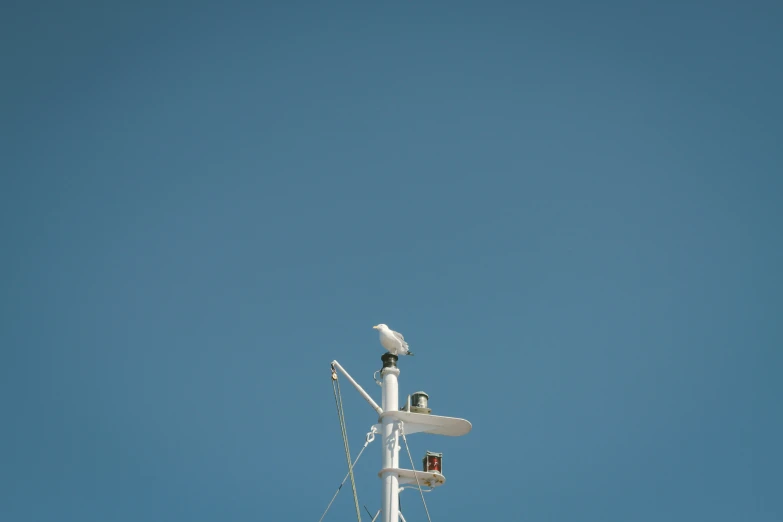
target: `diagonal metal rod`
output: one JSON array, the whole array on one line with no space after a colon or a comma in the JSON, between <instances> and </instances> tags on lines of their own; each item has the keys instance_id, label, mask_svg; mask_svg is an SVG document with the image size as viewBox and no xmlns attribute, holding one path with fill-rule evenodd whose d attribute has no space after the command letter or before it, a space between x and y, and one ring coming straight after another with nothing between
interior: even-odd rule
<instances>
[{"instance_id":1,"label":"diagonal metal rod","mask_svg":"<svg viewBox=\"0 0 783 522\"><path fill-rule=\"evenodd\" d=\"M379 406L377 404L363 388L356 382L338 362L335 359L331 364L334 371L335 368L341 372L356 389L362 396L379 415L383 414L383 409Z\"/></svg>"}]
</instances>

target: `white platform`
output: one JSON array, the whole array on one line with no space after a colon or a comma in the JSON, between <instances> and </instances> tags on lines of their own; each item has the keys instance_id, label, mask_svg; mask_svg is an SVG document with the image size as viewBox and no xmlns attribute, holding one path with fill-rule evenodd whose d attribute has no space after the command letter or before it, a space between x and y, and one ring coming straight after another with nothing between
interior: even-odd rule
<instances>
[{"instance_id":1,"label":"white platform","mask_svg":"<svg viewBox=\"0 0 783 522\"><path fill-rule=\"evenodd\" d=\"M419 485L433 488L445 484L446 479L442 474L435 472L416 471L412 470L396 468L385 468L380 471L378 475L380 477L387 472L393 472L399 475L399 485L416 485L417 483L416 477L418 477Z\"/></svg>"},{"instance_id":2,"label":"white platform","mask_svg":"<svg viewBox=\"0 0 783 522\"><path fill-rule=\"evenodd\" d=\"M389 411L381 414L379 421L381 421L385 418L392 418L403 422L404 433L407 435L420 432L439 435L452 436L459 436L467 434L472 428L472 424L468 421L464 419L400 411Z\"/></svg>"}]
</instances>

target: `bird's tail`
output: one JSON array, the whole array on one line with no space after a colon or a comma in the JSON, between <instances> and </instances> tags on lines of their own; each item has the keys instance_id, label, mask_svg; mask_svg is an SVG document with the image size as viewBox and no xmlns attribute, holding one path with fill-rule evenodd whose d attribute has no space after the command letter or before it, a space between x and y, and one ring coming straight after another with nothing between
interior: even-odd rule
<instances>
[{"instance_id":1,"label":"bird's tail","mask_svg":"<svg viewBox=\"0 0 783 522\"><path fill-rule=\"evenodd\" d=\"M414 355L414 353L410 351L408 351L407 355L412 356Z\"/></svg>"}]
</instances>

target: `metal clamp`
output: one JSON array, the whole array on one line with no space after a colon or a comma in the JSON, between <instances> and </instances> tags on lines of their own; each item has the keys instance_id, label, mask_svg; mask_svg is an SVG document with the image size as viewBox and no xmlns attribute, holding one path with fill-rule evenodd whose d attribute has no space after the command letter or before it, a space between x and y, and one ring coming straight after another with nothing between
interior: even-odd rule
<instances>
[{"instance_id":1,"label":"metal clamp","mask_svg":"<svg viewBox=\"0 0 783 522\"><path fill-rule=\"evenodd\" d=\"M366 444L368 444L375 440L375 434L378 433L377 427L374 424L371 428L370 433L369 431L366 435Z\"/></svg>"}]
</instances>

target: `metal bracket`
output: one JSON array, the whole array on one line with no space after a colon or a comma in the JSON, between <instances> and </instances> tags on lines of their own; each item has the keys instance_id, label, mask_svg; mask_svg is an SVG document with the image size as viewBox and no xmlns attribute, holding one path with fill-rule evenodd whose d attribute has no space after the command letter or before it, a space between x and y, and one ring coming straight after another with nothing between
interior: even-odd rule
<instances>
[{"instance_id":1,"label":"metal bracket","mask_svg":"<svg viewBox=\"0 0 783 522\"><path fill-rule=\"evenodd\" d=\"M379 433L378 428L374 424L366 435L366 442L365 446L373 441L374 441L376 433Z\"/></svg>"}]
</instances>

